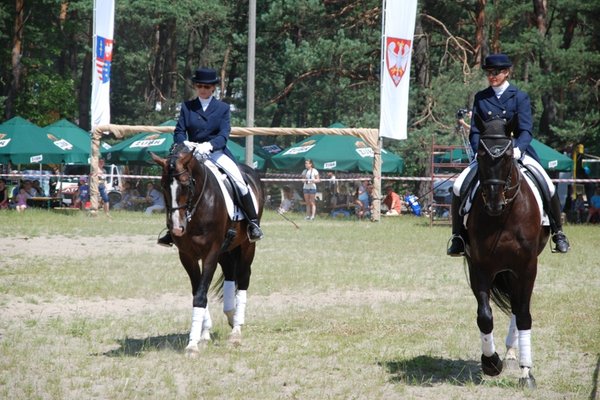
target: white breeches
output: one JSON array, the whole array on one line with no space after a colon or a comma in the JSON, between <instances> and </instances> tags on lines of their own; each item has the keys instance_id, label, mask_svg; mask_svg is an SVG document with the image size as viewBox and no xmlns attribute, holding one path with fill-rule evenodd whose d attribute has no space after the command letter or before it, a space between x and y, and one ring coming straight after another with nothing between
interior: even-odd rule
<instances>
[{"instance_id":1,"label":"white breeches","mask_svg":"<svg viewBox=\"0 0 600 400\"><path fill-rule=\"evenodd\" d=\"M243 196L247 194L249 190L245 182L237 164L229 157L222 151L216 151L211 153L209 157L216 165L226 171L229 176L232 177L238 188L241 195Z\"/></svg>"}]
</instances>

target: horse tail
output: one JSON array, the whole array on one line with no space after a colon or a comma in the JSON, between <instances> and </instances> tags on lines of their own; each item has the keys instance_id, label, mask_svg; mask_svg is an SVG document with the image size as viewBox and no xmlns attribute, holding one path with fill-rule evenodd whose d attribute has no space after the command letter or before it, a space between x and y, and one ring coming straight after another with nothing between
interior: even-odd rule
<instances>
[{"instance_id":1,"label":"horse tail","mask_svg":"<svg viewBox=\"0 0 600 400\"><path fill-rule=\"evenodd\" d=\"M221 272L217 280L213 282L211 286L210 293L211 294L216 297L219 301L223 301L224 291L223 289L224 285L225 277L223 273Z\"/></svg>"},{"instance_id":2,"label":"horse tail","mask_svg":"<svg viewBox=\"0 0 600 400\"><path fill-rule=\"evenodd\" d=\"M491 292L490 297L494 304L501 310L506 314L510 316L511 314L510 289L511 285L510 279L513 278L510 271L502 271L496 275L492 284Z\"/></svg>"}]
</instances>

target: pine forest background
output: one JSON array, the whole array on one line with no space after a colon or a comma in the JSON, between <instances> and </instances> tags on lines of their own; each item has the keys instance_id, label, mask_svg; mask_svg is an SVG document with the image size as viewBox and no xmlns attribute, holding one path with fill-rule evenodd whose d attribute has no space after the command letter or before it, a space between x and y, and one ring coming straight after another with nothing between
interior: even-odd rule
<instances>
[{"instance_id":1,"label":"pine forest background","mask_svg":"<svg viewBox=\"0 0 600 400\"><path fill-rule=\"evenodd\" d=\"M481 59L491 52L506 52L515 64L511 81L530 94L534 111L535 137L560 150L568 151L574 144L583 143L587 153L600 155L600 17L600 2L571 0L419 0L412 58L408 141L385 140L384 146L406 158L406 175L421 176L426 173L432 137L439 143L458 143L455 131L457 110L471 107L474 93L488 85L481 69ZM255 127L326 127L338 121L349 127L378 128L381 21L381 0L257 0ZM233 105L232 126L245 126L248 7L247 1L217 0L116 0L113 64L111 68L111 122L121 124L158 124L178 116L177 104L194 96L188 79L199 65L216 68L223 78L220 87L221 98ZM91 85L93 0L3 0L0 4L0 109L4 120L18 115L43 126L65 117L89 131ZM258 137L259 142L275 142L285 148L298 137Z\"/></svg>"}]
</instances>

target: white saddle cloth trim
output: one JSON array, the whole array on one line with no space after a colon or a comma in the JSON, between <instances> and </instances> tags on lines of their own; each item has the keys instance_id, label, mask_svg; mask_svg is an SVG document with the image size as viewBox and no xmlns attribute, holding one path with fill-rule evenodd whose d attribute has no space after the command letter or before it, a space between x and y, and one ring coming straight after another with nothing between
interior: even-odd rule
<instances>
[{"instance_id":1,"label":"white saddle cloth trim","mask_svg":"<svg viewBox=\"0 0 600 400\"><path fill-rule=\"evenodd\" d=\"M549 217L545 212L543 206L543 202L540 194L537 187L529 177L528 175L524 173L524 168L521 168L522 175L534 194L540 212L541 218L541 226L549 226ZM471 209L474 196L479 186L479 182L476 182L473 188L467 195L467 200L463 209L465 213L464 215L463 222L466 228L468 219L470 209Z\"/></svg>"},{"instance_id":2,"label":"white saddle cloth trim","mask_svg":"<svg viewBox=\"0 0 600 400\"><path fill-rule=\"evenodd\" d=\"M219 183L220 188L224 198L229 216L232 221L240 221L245 219L245 215L235 202L233 200L231 195L227 189L225 182L228 178L226 174L221 171L210 159L205 160L205 164L208 168L213 174L216 178ZM256 197L253 190L249 188L255 209L258 211L257 202Z\"/></svg>"}]
</instances>

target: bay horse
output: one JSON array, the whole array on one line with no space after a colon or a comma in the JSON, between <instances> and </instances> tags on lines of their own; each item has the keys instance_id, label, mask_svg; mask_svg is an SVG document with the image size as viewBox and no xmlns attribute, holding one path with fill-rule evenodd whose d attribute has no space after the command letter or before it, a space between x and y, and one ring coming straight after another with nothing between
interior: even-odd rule
<instances>
[{"instance_id":1,"label":"bay horse","mask_svg":"<svg viewBox=\"0 0 600 400\"><path fill-rule=\"evenodd\" d=\"M163 168L161 181L167 212L167 226L170 230L179 254L179 258L191 281L193 300L193 313L188 345L185 350L186 355L193 357L199 354L199 344L203 345L210 341L210 332L212 322L208 308L208 293L218 263L221 267L222 275L216 290L223 298L223 310L232 329L229 336L230 343L241 344L241 328L245 321L246 295L250 280L251 268L255 253L255 244L247 238L247 220L233 221L229 215L225 197L215 174L209 170L206 159L198 160L185 144L175 144L168 157L164 159L152 153L152 159ZM265 198L262 184L256 172L246 165L240 165L240 170L256 198L258 218L261 217Z\"/></svg>"},{"instance_id":2,"label":"bay horse","mask_svg":"<svg viewBox=\"0 0 600 400\"><path fill-rule=\"evenodd\" d=\"M506 342L505 363L515 362L518 349L520 372L519 384L523 387L535 388L535 380L532 374L531 341L532 318L530 311L530 302L537 271L538 257L546 245L549 237L549 228L542 225L542 215L534 192L513 156L513 145L511 135L517 124L517 117L509 121L497 119L485 122L475 114L475 122L481 133L477 152L479 184L466 224L468 237L465 254L468 267L470 287L477 300L477 320L482 342L482 370L485 375L495 376L501 373L503 364L495 349L493 334L493 319L490 299L504 312L511 317Z\"/></svg>"}]
</instances>

